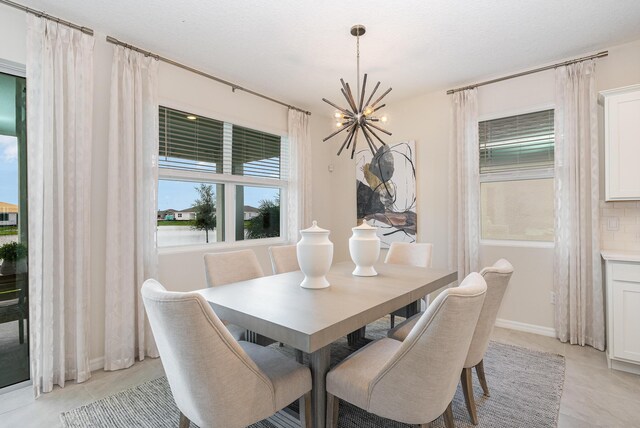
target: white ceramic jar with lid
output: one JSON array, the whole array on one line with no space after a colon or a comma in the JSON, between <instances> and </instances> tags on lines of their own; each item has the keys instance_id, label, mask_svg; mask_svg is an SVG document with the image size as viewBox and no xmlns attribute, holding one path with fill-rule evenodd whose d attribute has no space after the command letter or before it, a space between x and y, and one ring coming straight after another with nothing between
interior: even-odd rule
<instances>
[{"instance_id":1,"label":"white ceramic jar with lid","mask_svg":"<svg viewBox=\"0 0 640 428\"><path fill-rule=\"evenodd\" d=\"M360 226L352 228L353 234L349 241L349 248L351 257L356 266L353 275L360 276L376 276L377 274L373 266L378 260L380 253L380 240L376 233L378 228L370 226L367 222L363 222Z\"/></svg>"},{"instance_id":2,"label":"white ceramic jar with lid","mask_svg":"<svg viewBox=\"0 0 640 428\"><path fill-rule=\"evenodd\" d=\"M314 220L311 227L300 231L301 239L297 244L297 257L300 269L304 273L305 277L300 286L304 288L317 289L325 288L330 285L325 276L329 271L332 263L333 251L333 244L329 239L329 235L330 231L321 228L317 226L317 222Z\"/></svg>"}]
</instances>

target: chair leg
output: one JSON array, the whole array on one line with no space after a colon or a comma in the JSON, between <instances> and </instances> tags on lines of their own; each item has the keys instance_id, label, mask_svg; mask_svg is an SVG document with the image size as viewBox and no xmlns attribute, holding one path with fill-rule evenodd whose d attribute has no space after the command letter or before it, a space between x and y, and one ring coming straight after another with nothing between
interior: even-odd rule
<instances>
[{"instance_id":1,"label":"chair leg","mask_svg":"<svg viewBox=\"0 0 640 428\"><path fill-rule=\"evenodd\" d=\"M481 360L475 367L477 375L485 396L489 397L490 395L488 385L486 380L485 373L483 365L483 360Z\"/></svg>"},{"instance_id":2,"label":"chair leg","mask_svg":"<svg viewBox=\"0 0 640 428\"><path fill-rule=\"evenodd\" d=\"M296 349L295 352L295 358L298 363L302 364L303 362L303 351Z\"/></svg>"},{"instance_id":3,"label":"chair leg","mask_svg":"<svg viewBox=\"0 0 640 428\"><path fill-rule=\"evenodd\" d=\"M452 408L452 402L450 402L448 406L443 415L444 420L446 428L455 428L455 426Z\"/></svg>"},{"instance_id":4,"label":"chair leg","mask_svg":"<svg viewBox=\"0 0 640 428\"><path fill-rule=\"evenodd\" d=\"M181 411L180 414L179 428L189 428L190 426L190 421Z\"/></svg>"},{"instance_id":5,"label":"chair leg","mask_svg":"<svg viewBox=\"0 0 640 428\"><path fill-rule=\"evenodd\" d=\"M326 419L326 428L337 428L338 424L339 406L339 398L334 396L327 392L327 396L326 411L327 412Z\"/></svg>"},{"instance_id":6,"label":"chair leg","mask_svg":"<svg viewBox=\"0 0 640 428\"><path fill-rule=\"evenodd\" d=\"M472 372L471 368L463 368L461 376L461 381L466 405L473 424L476 425L478 424L476 409L473 392L472 376Z\"/></svg>"},{"instance_id":7,"label":"chair leg","mask_svg":"<svg viewBox=\"0 0 640 428\"><path fill-rule=\"evenodd\" d=\"M390 315L390 327L393 328L394 328L395 324L395 315L391 314Z\"/></svg>"},{"instance_id":8,"label":"chair leg","mask_svg":"<svg viewBox=\"0 0 640 428\"><path fill-rule=\"evenodd\" d=\"M299 416L300 420L301 428L312 428L311 402L311 390L304 395L300 398L299 403Z\"/></svg>"}]
</instances>

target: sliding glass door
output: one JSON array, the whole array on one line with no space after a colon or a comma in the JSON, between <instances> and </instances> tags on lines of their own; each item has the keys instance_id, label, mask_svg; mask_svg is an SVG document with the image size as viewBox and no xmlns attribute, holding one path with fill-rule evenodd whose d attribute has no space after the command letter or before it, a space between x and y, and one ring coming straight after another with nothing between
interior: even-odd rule
<instances>
[{"instance_id":1,"label":"sliding glass door","mask_svg":"<svg viewBox=\"0 0 640 428\"><path fill-rule=\"evenodd\" d=\"M28 309L27 222L26 137L26 82L24 78L8 74L0 73L0 268L0 388L29 380Z\"/></svg>"}]
</instances>

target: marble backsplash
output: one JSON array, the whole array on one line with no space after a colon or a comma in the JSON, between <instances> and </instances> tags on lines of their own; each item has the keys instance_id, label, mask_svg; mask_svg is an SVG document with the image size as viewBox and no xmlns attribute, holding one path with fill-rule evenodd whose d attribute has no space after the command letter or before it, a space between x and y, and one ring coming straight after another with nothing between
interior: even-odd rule
<instances>
[{"instance_id":1,"label":"marble backsplash","mask_svg":"<svg viewBox=\"0 0 640 428\"><path fill-rule=\"evenodd\" d=\"M608 202L600 201L600 224L601 248L611 250L623 250L640 251L640 202L635 201L613 202Z\"/></svg>"}]
</instances>

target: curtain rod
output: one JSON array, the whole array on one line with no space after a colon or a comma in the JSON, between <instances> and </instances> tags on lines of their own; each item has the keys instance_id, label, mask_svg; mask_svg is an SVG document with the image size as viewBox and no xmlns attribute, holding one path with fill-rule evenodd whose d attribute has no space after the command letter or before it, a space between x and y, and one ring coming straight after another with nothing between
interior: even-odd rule
<instances>
[{"instance_id":1,"label":"curtain rod","mask_svg":"<svg viewBox=\"0 0 640 428\"><path fill-rule=\"evenodd\" d=\"M608 51L604 51L591 55L571 60L526 71L502 77L454 89L449 90L445 93L449 95L461 91L502 81L535 73L543 71L584 61L608 56Z\"/></svg>"},{"instance_id":2,"label":"curtain rod","mask_svg":"<svg viewBox=\"0 0 640 428\"><path fill-rule=\"evenodd\" d=\"M93 36L95 32L90 28L78 25L62 19L49 15L42 11L35 10L15 2L8 0L0 0L0 4L4 4L11 7L21 10L27 13L30 13L38 17L42 17L58 23L78 30L84 33Z\"/></svg>"},{"instance_id":3,"label":"curtain rod","mask_svg":"<svg viewBox=\"0 0 640 428\"><path fill-rule=\"evenodd\" d=\"M191 72L231 87L233 92L239 90L267 100L279 104L288 108L302 112L308 115L312 115L309 111L290 105L286 103L249 89L199 70L153 53L123 42L111 36L107 36L106 41L113 44L121 46L154 58L157 60L167 63Z\"/></svg>"}]
</instances>

